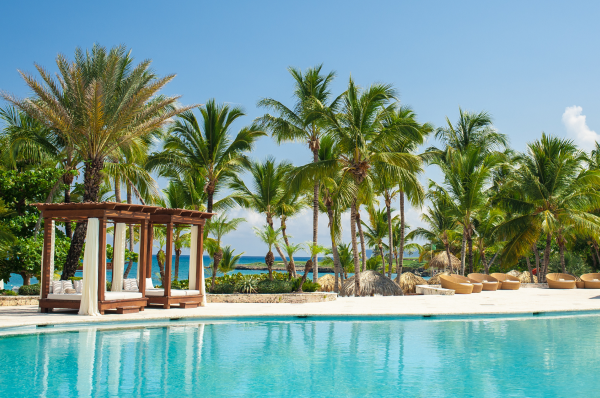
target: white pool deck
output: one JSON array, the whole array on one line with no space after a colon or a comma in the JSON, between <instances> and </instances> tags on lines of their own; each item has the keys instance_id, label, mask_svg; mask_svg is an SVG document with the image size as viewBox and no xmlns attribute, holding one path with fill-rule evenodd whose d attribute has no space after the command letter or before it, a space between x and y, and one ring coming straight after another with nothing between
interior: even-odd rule
<instances>
[{"instance_id":1,"label":"white pool deck","mask_svg":"<svg viewBox=\"0 0 600 398\"><path fill-rule=\"evenodd\" d=\"M394 316L443 315L475 315L522 314L581 311L600 311L600 290L590 289L558 290L534 288L511 291L482 292L478 294L446 296L427 295L391 297L340 297L336 301L319 303L293 304L213 303L201 308L187 309L172 308L168 310L158 309L147 309L141 313L118 315L114 314L95 317L77 315L73 313L56 313L44 314L38 313L35 306L0 307L0 328L39 325L54 325L105 322L117 322L163 320L178 318L214 319L221 318L323 316Z\"/></svg>"}]
</instances>

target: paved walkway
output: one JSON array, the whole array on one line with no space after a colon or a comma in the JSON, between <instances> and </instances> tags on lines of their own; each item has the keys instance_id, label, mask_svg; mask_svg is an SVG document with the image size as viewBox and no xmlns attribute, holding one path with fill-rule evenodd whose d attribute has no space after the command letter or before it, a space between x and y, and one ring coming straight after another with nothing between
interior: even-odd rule
<instances>
[{"instance_id":1,"label":"paved walkway","mask_svg":"<svg viewBox=\"0 0 600 398\"><path fill-rule=\"evenodd\" d=\"M447 296L362 297L342 297L333 302L297 304L285 304L213 303L204 308L186 309L173 308L168 310L156 309L148 309L137 314L115 315L107 315L94 317L63 313L40 314L35 306L0 307L0 328L37 325L54 325L74 323L163 320L174 318L214 318L312 316L404 316L427 315L513 314L541 312L600 311L600 290L587 289L559 290L530 288L511 291L483 292L479 294Z\"/></svg>"}]
</instances>

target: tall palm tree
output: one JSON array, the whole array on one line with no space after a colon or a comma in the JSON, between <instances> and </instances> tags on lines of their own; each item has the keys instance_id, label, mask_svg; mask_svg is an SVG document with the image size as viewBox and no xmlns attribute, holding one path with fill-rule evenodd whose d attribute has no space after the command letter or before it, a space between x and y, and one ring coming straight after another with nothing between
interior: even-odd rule
<instances>
[{"instance_id":1,"label":"tall palm tree","mask_svg":"<svg viewBox=\"0 0 600 398\"><path fill-rule=\"evenodd\" d=\"M501 250L501 246L503 242L501 237L497 233L497 228L504 220L504 211L490 204L490 206L477 214L473 221L475 232L476 230L476 246L479 252L480 259L484 269L484 273L488 274L491 266L492 266ZM489 263L488 262L486 256L486 250L491 248L496 252Z\"/></svg>"},{"instance_id":2,"label":"tall palm tree","mask_svg":"<svg viewBox=\"0 0 600 398\"><path fill-rule=\"evenodd\" d=\"M308 143L309 150L313 153L313 163L319 160L318 154L321 140L325 131L322 127L321 114L313 112L315 101L327 107L330 96L330 85L335 76L335 72L331 72L325 75L321 74L322 64L304 71L291 67L287 68L295 81L294 93L295 103L291 109L279 101L269 98L264 98L258 102L258 106L266 108L276 113L276 116L267 114L257 120L267 128L278 143L287 142L301 142ZM315 179L313 185L313 243L317 245L318 237L319 189L319 180ZM318 277L318 260L315 256L313 260L313 283Z\"/></svg>"},{"instance_id":3,"label":"tall palm tree","mask_svg":"<svg viewBox=\"0 0 600 398\"><path fill-rule=\"evenodd\" d=\"M392 170L398 171L404 169L415 173L421 166L421 159L412 154L391 151L385 148L394 148L399 138L394 129L386 127L384 122L389 113L395 110L396 105L390 102L394 99L396 92L391 85L376 84L362 90L350 79L347 91L340 98L340 113L324 106L318 107L315 111L322 114L329 131L335 138L340 154L336 159L321 161L301 167L295 173L295 178L303 179L310 175L321 177L330 174L339 166L342 170L342 181L350 178L357 188L353 195L351 207L351 234L355 265L357 274L355 291L360 293L358 248L356 238L357 207L359 193L366 186L372 186L373 166L378 163L384 164Z\"/></svg>"},{"instance_id":4,"label":"tall palm tree","mask_svg":"<svg viewBox=\"0 0 600 398\"><path fill-rule=\"evenodd\" d=\"M600 183L600 171L585 167L585 157L571 141L543 134L541 139L528 144L526 153L518 158L518 166L514 169L512 179L505 185L500 198L500 205L512 216L498 227L498 232L508 238L502 254L502 262L513 263L519 258L527 254L541 234L545 237L545 243L542 270L538 276L540 282L544 282L549 263L552 237L557 235L561 229L571 228L577 234L596 236L600 235L600 217L592 213L600 207L600 193L597 188Z\"/></svg>"},{"instance_id":5,"label":"tall palm tree","mask_svg":"<svg viewBox=\"0 0 600 398\"><path fill-rule=\"evenodd\" d=\"M85 52L78 48L73 63L61 54L56 59L59 75L55 80L42 66L35 66L41 77L41 82L28 74L20 72L27 85L34 92L34 98L20 99L9 94L2 94L3 98L20 110L30 115L50 129L57 136L57 140L62 140L84 164L84 202L97 202L105 160L118 149L129 147L135 139L163 126L170 118L192 107L172 108L178 97L158 97L157 94L175 75L159 78L149 69L151 61L147 60L134 67L130 54L123 45L109 50L96 44L91 51ZM63 271L62 279L75 275L85 237L86 221L77 224Z\"/></svg>"},{"instance_id":6,"label":"tall palm tree","mask_svg":"<svg viewBox=\"0 0 600 398\"><path fill-rule=\"evenodd\" d=\"M368 206L369 223L361 222L366 229L365 236L367 239L367 245L379 251L382 260L385 274L385 260L384 249L389 249L389 246L386 245L385 241L388 236L388 226L387 213L385 209L377 209L372 205ZM391 269L393 263L389 264Z\"/></svg>"},{"instance_id":7,"label":"tall palm tree","mask_svg":"<svg viewBox=\"0 0 600 398\"><path fill-rule=\"evenodd\" d=\"M252 150L257 140L266 134L256 126L245 127L240 130L234 138L231 137L232 124L239 118L245 115L241 107L231 107L226 104L217 104L213 98L200 108L202 120L198 120L192 111L183 112L178 116L165 137L163 151L154 154L149 158L147 166L152 170L159 170L162 174L172 175L174 170L176 174L186 174L202 176L202 184L207 199L206 212L212 212L215 193L220 186L226 185L230 178L242 170L243 163L247 162L246 153Z\"/></svg>"},{"instance_id":8,"label":"tall palm tree","mask_svg":"<svg viewBox=\"0 0 600 398\"><path fill-rule=\"evenodd\" d=\"M244 252L236 255L234 254L235 250L228 245L222 249L222 259L219 264L219 270L224 274L235 270L236 266Z\"/></svg>"},{"instance_id":9,"label":"tall palm tree","mask_svg":"<svg viewBox=\"0 0 600 398\"><path fill-rule=\"evenodd\" d=\"M232 176L230 187L234 192L232 196L240 206L250 209L264 215L266 220L267 225L274 229L273 218L277 216L282 198L287 194L288 178L289 174L293 167L290 162L284 161L279 163L272 157L268 157L264 162L251 161L247 164L245 169L250 173L250 187L237 175ZM288 269L288 263L286 257L280 247L279 242L274 242L275 247Z\"/></svg>"},{"instance_id":10,"label":"tall palm tree","mask_svg":"<svg viewBox=\"0 0 600 398\"><path fill-rule=\"evenodd\" d=\"M190 247L190 239L191 237L188 226L178 224L173 227L173 244L175 252L174 273L174 279L178 281L179 273L179 266L181 253L184 247ZM177 185L171 181L163 191L164 197L164 202L160 203L165 207L170 208L181 208L179 209L187 208L186 198L182 191L178 189Z\"/></svg>"},{"instance_id":11,"label":"tall palm tree","mask_svg":"<svg viewBox=\"0 0 600 398\"><path fill-rule=\"evenodd\" d=\"M287 233L287 222L288 218L296 216L309 205L303 196L297 192L295 193L288 189L288 190L280 199L276 206L276 213L280 220L280 224L283 240L286 246L290 246L289 237L290 237ZM293 256L294 252L287 251L289 257L288 272L294 277L296 277L296 273L295 262Z\"/></svg>"},{"instance_id":12,"label":"tall palm tree","mask_svg":"<svg viewBox=\"0 0 600 398\"><path fill-rule=\"evenodd\" d=\"M274 230L273 227L267 224L261 228L254 227L255 234L267 245L269 249L267 254L265 257L265 263L268 269L269 280L273 280L272 269L274 262L274 256L272 252L272 246L277 245L280 240L281 229Z\"/></svg>"},{"instance_id":13,"label":"tall palm tree","mask_svg":"<svg viewBox=\"0 0 600 398\"><path fill-rule=\"evenodd\" d=\"M207 226L207 229L214 239L216 243L215 251L213 257L213 267L211 287L211 291L214 290L217 270L223 257L223 251L221 247L222 240L225 235L237 229L240 224L246 221L244 218L228 218L227 214L223 213L210 219Z\"/></svg>"}]
</instances>

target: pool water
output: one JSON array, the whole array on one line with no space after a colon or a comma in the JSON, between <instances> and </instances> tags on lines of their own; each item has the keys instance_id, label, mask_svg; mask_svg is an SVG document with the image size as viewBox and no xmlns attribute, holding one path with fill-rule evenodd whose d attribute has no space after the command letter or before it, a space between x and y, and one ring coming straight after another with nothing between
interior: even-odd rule
<instances>
[{"instance_id":1,"label":"pool water","mask_svg":"<svg viewBox=\"0 0 600 398\"><path fill-rule=\"evenodd\" d=\"M445 320L409 320L405 319L349 320L308 318L289 321L231 321L181 324L174 321L169 324L117 330L86 328L70 332L30 334L0 338L0 397L130 397L236 397L259 396L330 397L404 396L413 397L548 397L599 396L597 378L600 367L600 315L534 318Z\"/></svg>"}]
</instances>

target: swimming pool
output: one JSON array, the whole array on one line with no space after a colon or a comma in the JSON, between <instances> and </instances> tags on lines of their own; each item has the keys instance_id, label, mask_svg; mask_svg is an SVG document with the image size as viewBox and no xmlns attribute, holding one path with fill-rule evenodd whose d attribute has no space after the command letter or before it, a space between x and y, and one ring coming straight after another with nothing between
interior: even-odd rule
<instances>
[{"instance_id":1,"label":"swimming pool","mask_svg":"<svg viewBox=\"0 0 600 398\"><path fill-rule=\"evenodd\" d=\"M110 329L86 327L68 332L30 334L0 338L0 396L96 397L125 396L162 397L253 396L337 397L354 396L411 396L420 397L482 396L499 397L599 396L597 376L600 367L596 359L600 356L600 315L537 318L434 320L389 319L351 320L309 318L305 319L249 321L172 322L166 325L149 325L126 329Z\"/></svg>"}]
</instances>

